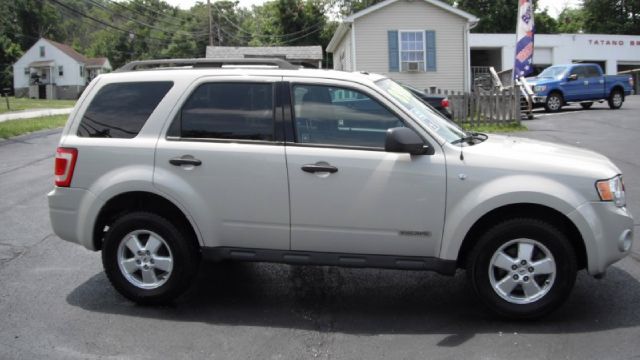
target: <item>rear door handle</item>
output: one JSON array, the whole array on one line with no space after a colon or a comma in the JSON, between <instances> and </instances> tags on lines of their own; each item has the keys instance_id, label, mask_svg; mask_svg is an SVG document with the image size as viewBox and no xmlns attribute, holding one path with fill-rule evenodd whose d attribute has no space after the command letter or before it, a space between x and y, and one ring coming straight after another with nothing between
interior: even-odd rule
<instances>
[{"instance_id":1,"label":"rear door handle","mask_svg":"<svg viewBox=\"0 0 640 360\"><path fill-rule=\"evenodd\" d=\"M169 163L175 166L189 165L194 166L200 166L202 163L202 161L198 159L187 157L176 157L178 158L173 158L169 160Z\"/></svg>"},{"instance_id":2,"label":"rear door handle","mask_svg":"<svg viewBox=\"0 0 640 360\"><path fill-rule=\"evenodd\" d=\"M306 172L310 173L325 172L331 173L335 173L339 170L336 167L329 165L308 164L302 166L301 169Z\"/></svg>"}]
</instances>

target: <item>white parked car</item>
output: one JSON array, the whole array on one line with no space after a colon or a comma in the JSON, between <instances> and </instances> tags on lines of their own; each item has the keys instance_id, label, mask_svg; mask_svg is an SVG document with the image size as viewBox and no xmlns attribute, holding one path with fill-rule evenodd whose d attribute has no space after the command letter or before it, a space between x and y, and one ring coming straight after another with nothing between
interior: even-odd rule
<instances>
[{"instance_id":1,"label":"white parked car","mask_svg":"<svg viewBox=\"0 0 640 360\"><path fill-rule=\"evenodd\" d=\"M534 318L554 310L568 297L580 268L595 276L603 275L607 267L629 253L633 237L633 220L625 205L625 193L620 170L606 157L584 149L506 136L467 133L444 119L394 81L376 74L297 69L284 61L268 60L219 61L201 59L136 62L125 66L121 71L96 77L83 93L63 130L55 160L55 188L48 196L53 230L61 238L101 252L105 271L114 287L126 297L140 303L166 303L184 292L197 270L200 259L279 262L277 263L429 270L452 276L459 267L465 269L478 297L493 311L511 318Z\"/></svg>"}]
</instances>

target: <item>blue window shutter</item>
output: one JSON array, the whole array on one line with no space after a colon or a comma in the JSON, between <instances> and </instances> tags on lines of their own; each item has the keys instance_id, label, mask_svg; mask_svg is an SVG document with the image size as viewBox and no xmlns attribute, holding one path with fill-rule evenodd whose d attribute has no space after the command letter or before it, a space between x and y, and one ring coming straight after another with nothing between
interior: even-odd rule
<instances>
[{"instance_id":1,"label":"blue window shutter","mask_svg":"<svg viewBox=\"0 0 640 360\"><path fill-rule=\"evenodd\" d=\"M389 67L389 72L399 72L399 56L398 35L398 31L390 30L392 31L388 31L388 45Z\"/></svg>"},{"instance_id":2,"label":"blue window shutter","mask_svg":"<svg viewBox=\"0 0 640 360\"><path fill-rule=\"evenodd\" d=\"M437 71L436 56L436 35L435 31L430 31L425 31L426 41L426 58L427 62L426 71Z\"/></svg>"}]
</instances>

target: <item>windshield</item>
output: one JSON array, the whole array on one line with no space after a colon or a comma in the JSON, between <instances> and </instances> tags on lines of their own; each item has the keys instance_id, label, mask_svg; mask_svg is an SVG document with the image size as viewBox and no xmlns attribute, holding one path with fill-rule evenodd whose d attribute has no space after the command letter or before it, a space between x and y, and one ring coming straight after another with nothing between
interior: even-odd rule
<instances>
[{"instance_id":1,"label":"windshield","mask_svg":"<svg viewBox=\"0 0 640 360\"><path fill-rule=\"evenodd\" d=\"M538 78L551 78L555 79L560 78L563 76L567 69L567 67L563 66L553 66L548 68L547 68L538 75Z\"/></svg>"},{"instance_id":2,"label":"windshield","mask_svg":"<svg viewBox=\"0 0 640 360\"><path fill-rule=\"evenodd\" d=\"M431 108L422 101L417 98L410 92L394 81L389 79L384 79L376 82L379 87L393 98L399 102L405 110L412 114L415 119L418 120L427 127L434 131L448 142L452 142L466 136L465 132L455 124L444 118L436 111Z\"/></svg>"}]
</instances>

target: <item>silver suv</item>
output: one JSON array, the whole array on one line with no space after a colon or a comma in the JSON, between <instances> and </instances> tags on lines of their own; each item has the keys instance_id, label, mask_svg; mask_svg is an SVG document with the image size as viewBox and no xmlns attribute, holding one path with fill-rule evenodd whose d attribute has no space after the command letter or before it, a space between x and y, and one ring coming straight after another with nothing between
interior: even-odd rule
<instances>
[{"instance_id":1,"label":"silver suv","mask_svg":"<svg viewBox=\"0 0 640 360\"><path fill-rule=\"evenodd\" d=\"M629 253L633 238L633 218L625 206L625 193L620 170L604 156L579 148L518 138L465 132L445 119L392 80L376 74L299 69L279 60L216 61L200 59L139 62L126 65L121 71L97 77L81 96L63 131L55 161L55 188L48 196L52 226L59 237L102 253L103 266L112 284L124 296L138 303L166 303L183 293L196 273L200 259L278 262L292 264L432 270L449 276L464 268L477 295L495 313L512 318L537 318L558 307L569 296L579 268L595 276L603 275L607 267Z\"/></svg>"}]
</instances>

